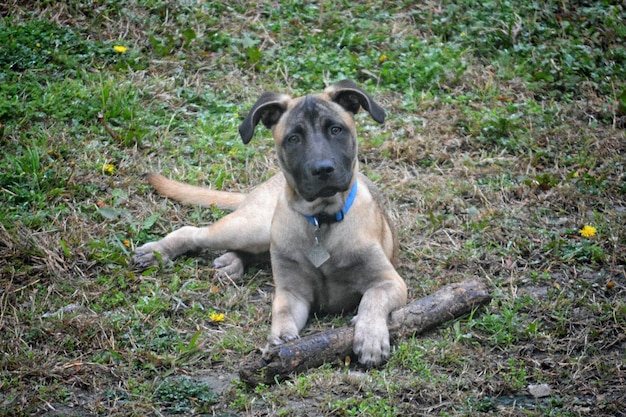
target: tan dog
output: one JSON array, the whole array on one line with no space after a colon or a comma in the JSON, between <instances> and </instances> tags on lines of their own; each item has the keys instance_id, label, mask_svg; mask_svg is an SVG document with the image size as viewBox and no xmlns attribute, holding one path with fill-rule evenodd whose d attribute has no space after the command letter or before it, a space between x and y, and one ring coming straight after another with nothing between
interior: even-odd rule
<instances>
[{"instance_id":1,"label":"tan dog","mask_svg":"<svg viewBox=\"0 0 626 417\"><path fill-rule=\"evenodd\" d=\"M384 122L384 110L353 82L346 80L328 87L323 93L296 98L281 94L263 93L238 130L245 144L252 139L255 127L260 122L272 130L280 167L282 172L256 188L248 195L216 191L175 182L158 175L151 175L147 178L161 194L182 202L236 209L205 229L187 226L169 234L162 240L145 244L137 249L133 258L136 265L143 268L156 264L159 253L162 260L172 259L184 253L208 248L230 250L215 260L215 267L232 276L240 276L250 258L269 250L275 285L269 345L277 345L297 338L312 311L341 312L359 308L353 320L355 333L353 349L364 366L378 365L388 357L390 350L387 320L390 312L406 303L407 286L394 268L398 249L395 234L383 209L378 191L368 179L358 172L356 129L353 116L362 107L379 123Z\"/></svg>"}]
</instances>

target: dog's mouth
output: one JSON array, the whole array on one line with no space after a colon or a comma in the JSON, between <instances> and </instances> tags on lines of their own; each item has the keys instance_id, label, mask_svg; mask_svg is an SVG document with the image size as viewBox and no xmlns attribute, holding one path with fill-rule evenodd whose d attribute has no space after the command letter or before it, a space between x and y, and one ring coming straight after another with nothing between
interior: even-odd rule
<instances>
[{"instance_id":1,"label":"dog's mouth","mask_svg":"<svg viewBox=\"0 0 626 417\"><path fill-rule=\"evenodd\" d=\"M327 198L335 196L338 192L339 193L343 191L336 187L326 187L321 189L316 192L307 194L301 193L301 194L307 202L312 202L320 198Z\"/></svg>"},{"instance_id":2,"label":"dog's mouth","mask_svg":"<svg viewBox=\"0 0 626 417\"><path fill-rule=\"evenodd\" d=\"M346 190L340 190L339 188L335 187L325 187L320 190L315 198L324 198L331 197L340 192L344 191Z\"/></svg>"},{"instance_id":3,"label":"dog's mouth","mask_svg":"<svg viewBox=\"0 0 626 417\"><path fill-rule=\"evenodd\" d=\"M320 198L325 199L334 197L338 194L346 192L350 187L352 179L352 175L345 175L340 178L336 178L331 181L319 181L314 179L300 182L296 181L294 182L298 185L294 187L303 199L310 203Z\"/></svg>"},{"instance_id":4,"label":"dog's mouth","mask_svg":"<svg viewBox=\"0 0 626 417\"><path fill-rule=\"evenodd\" d=\"M309 189L306 194L301 194L309 203L319 198L330 198L334 197L339 194L345 193L350 189L351 181L351 177L347 178L343 181L336 182L332 184L320 184L319 188Z\"/></svg>"}]
</instances>

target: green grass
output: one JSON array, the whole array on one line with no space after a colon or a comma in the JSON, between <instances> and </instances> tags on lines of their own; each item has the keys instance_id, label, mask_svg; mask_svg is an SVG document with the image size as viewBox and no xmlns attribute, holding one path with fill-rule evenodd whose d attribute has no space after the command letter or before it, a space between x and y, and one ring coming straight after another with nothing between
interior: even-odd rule
<instances>
[{"instance_id":1,"label":"green grass","mask_svg":"<svg viewBox=\"0 0 626 417\"><path fill-rule=\"evenodd\" d=\"M496 1L416 2L165 2L156 0L12 3L0 10L0 324L0 415L346 415L533 416L618 415L626 406L623 390L626 317L624 260L625 250L626 11L619 2ZM185 224L206 225L225 213L180 205L156 196L142 177L145 172L160 172L177 179L220 189L245 190L277 172L269 132L259 129L251 145L242 145L236 128L263 90L302 94L347 77L359 82L389 113L383 127L358 114L362 169L391 200L401 242L400 272L408 283L411 300L433 292L448 283L479 276L494 294L490 305L421 336L397 341L387 366L368 372L338 360L273 386L248 387L237 380L238 365L263 343L268 332L272 288L270 267L254 268L237 284L217 277L210 268L215 252L184 258L139 273L128 264L134 248ZM349 317L320 317L311 321L308 333L347 324ZM551 396L534 399L527 389L530 384L549 384ZM593 237L579 234L585 224L597 229Z\"/></svg>"}]
</instances>

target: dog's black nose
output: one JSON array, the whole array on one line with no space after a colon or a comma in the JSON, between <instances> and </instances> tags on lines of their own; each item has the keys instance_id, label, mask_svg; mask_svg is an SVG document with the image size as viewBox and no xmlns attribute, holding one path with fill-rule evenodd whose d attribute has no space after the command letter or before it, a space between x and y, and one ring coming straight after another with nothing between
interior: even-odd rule
<instances>
[{"instance_id":1,"label":"dog's black nose","mask_svg":"<svg viewBox=\"0 0 626 417\"><path fill-rule=\"evenodd\" d=\"M334 172L335 168L333 162L329 160L323 160L314 164L312 171L313 176L319 177L320 179L324 179Z\"/></svg>"}]
</instances>

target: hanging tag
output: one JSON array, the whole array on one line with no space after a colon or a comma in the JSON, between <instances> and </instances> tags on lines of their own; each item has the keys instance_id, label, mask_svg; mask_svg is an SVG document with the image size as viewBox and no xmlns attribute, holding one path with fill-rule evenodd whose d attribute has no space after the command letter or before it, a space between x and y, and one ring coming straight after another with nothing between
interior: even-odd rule
<instances>
[{"instance_id":1,"label":"hanging tag","mask_svg":"<svg viewBox=\"0 0 626 417\"><path fill-rule=\"evenodd\" d=\"M314 218L316 228L314 234L314 239L315 241L312 247L307 250L306 255L309 260L314 266L315 268L319 268L321 266L330 259L330 255L326 249L322 246L319 240L319 225L316 218Z\"/></svg>"},{"instance_id":2,"label":"hanging tag","mask_svg":"<svg viewBox=\"0 0 626 417\"><path fill-rule=\"evenodd\" d=\"M310 262L317 268L321 266L330 258L330 254L326 250L318 241L307 251L306 255Z\"/></svg>"}]
</instances>

